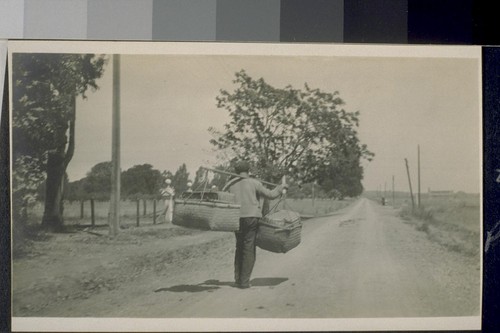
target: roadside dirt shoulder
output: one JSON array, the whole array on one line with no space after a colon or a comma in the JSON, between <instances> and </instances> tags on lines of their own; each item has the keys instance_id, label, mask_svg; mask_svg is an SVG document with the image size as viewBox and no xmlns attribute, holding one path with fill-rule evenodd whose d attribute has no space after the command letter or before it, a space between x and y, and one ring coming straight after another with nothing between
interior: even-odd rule
<instances>
[{"instance_id":1,"label":"roadside dirt shoulder","mask_svg":"<svg viewBox=\"0 0 500 333\"><path fill-rule=\"evenodd\" d=\"M99 237L96 233L79 232L64 234L51 234L46 240L32 242L30 251L25 257L13 260L13 316L65 315L67 309L72 308L72 303L79 303L98 294L120 289L122 285L152 274L156 275L179 270L180 266L185 266L194 258L205 255L211 249L220 247L220 243L230 242L234 236L230 233L196 231L165 224L155 226L125 229L117 238L112 239L103 234Z\"/></svg>"},{"instance_id":2,"label":"roadside dirt shoulder","mask_svg":"<svg viewBox=\"0 0 500 333\"><path fill-rule=\"evenodd\" d=\"M404 264L404 269L408 274L408 291L416 293L422 300L429 299L427 309L421 309L426 316L468 316L480 314L481 266L479 251L459 251L437 241L423 230L419 230L412 221L402 220L399 216L398 211L388 207L373 205L374 210L385 216L385 234L388 242L393 248L392 252L398 262ZM438 288L429 288L434 284ZM479 248L479 241L475 245Z\"/></svg>"}]
</instances>

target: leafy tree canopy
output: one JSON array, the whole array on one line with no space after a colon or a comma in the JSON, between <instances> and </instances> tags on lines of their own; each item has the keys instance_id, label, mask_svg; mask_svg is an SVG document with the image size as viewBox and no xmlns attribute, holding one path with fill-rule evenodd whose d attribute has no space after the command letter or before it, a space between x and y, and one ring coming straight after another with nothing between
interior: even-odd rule
<instances>
[{"instance_id":1,"label":"leafy tree canopy","mask_svg":"<svg viewBox=\"0 0 500 333\"><path fill-rule=\"evenodd\" d=\"M161 172L149 164L143 164L134 166L121 173L121 192L122 198L151 197L155 197L160 195L160 190L164 185L165 179L165 172ZM85 200L91 198L102 200L109 200L111 191L111 181L112 163L108 161L101 162L92 167L85 177L77 181L69 183L67 188L67 199L74 200Z\"/></svg>"},{"instance_id":2,"label":"leafy tree canopy","mask_svg":"<svg viewBox=\"0 0 500 333\"><path fill-rule=\"evenodd\" d=\"M76 95L86 98L86 94L89 89L94 90L98 88L96 80L103 75L105 61L104 57L91 54L51 54L22 53L13 55L13 120L12 124L14 140L14 161L23 156L28 156L34 159L38 159L43 163L43 155L49 150L59 149L63 150L68 141L67 133L70 121L74 119L75 115L71 106Z\"/></svg>"},{"instance_id":3,"label":"leafy tree canopy","mask_svg":"<svg viewBox=\"0 0 500 333\"><path fill-rule=\"evenodd\" d=\"M187 172L187 168L185 163L183 163L178 169L175 173L172 179L172 183L171 185L175 190L176 194L178 195L186 191L187 191L188 187L187 184L189 180L189 173Z\"/></svg>"},{"instance_id":4,"label":"leafy tree canopy","mask_svg":"<svg viewBox=\"0 0 500 333\"><path fill-rule=\"evenodd\" d=\"M134 166L123 172L121 176L122 182L122 194L127 197L145 195L156 196L160 195L160 190L163 185L165 179L160 171L153 168L153 166L149 164L143 164Z\"/></svg>"},{"instance_id":5,"label":"leafy tree canopy","mask_svg":"<svg viewBox=\"0 0 500 333\"><path fill-rule=\"evenodd\" d=\"M108 200L110 196L111 188L112 162L108 161L104 162L101 162L92 167L90 171L87 174L84 180L84 185L83 185L85 192L96 199L104 200L104 199Z\"/></svg>"},{"instance_id":6,"label":"leafy tree canopy","mask_svg":"<svg viewBox=\"0 0 500 333\"><path fill-rule=\"evenodd\" d=\"M210 189L210 185L206 182L207 178L207 171L201 167L200 166L196 172L195 177L193 184L193 189L197 189L202 190L205 188Z\"/></svg>"},{"instance_id":7,"label":"leafy tree canopy","mask_svg":"<svg viewBox=\"0 0 500 333\"><path fill-rule=\"evenodd\" d=\"M263 78L253 79L243 70L236 74L234 82L236 89L231 92L222 89L217 99L217 107L227 110L230 119L222 131L212 127L208 129L214 138L210 141L217 149L225 154L231 151L232 160L245 159L253 164L255 174L269 181L278 182L281 176L286 173L304 182L317 181L321 184L331 173L338 172L343 168L355 166L359 167L355 179L346 179L346 186L356 188L354 192L358 192L362 177L362 168L359 163L363 159L371 160L374 155L368 150L366 145L360 143L357 133L360 112L349 112L343 109L344 103L337 92L327 92L310 88L306 83L302 90L288 86L284 88L276 88L267 83ZM333 181L332 186L341 186Z\"/></svg>"}]
</instances>

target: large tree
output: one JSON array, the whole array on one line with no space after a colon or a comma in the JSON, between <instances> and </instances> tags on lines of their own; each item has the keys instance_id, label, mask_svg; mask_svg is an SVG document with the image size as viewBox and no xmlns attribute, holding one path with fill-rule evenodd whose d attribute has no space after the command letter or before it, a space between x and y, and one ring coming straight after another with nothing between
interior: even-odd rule
<instances>
[{"instance_id":1,"label":"large tree","mask_svg":"<svg viewBox=\"0 0 500 333\"><path fill-rule=\"evenodd\" d=\"M215 186L218 190L222 190L229 180L230 178L229 176L224 174L218 173L213 173L213 176L209 184L210 187ZM235 171L231 169L230 165L228 165L222 164L224 165L219 165L214 168L214 169L224 171Z\"/></svg>"},{"instance_id":2,"label":"large tree","mask_svg":"<svg viewBox=\"0 0 500 333\"><path fill-rule=\"evenodd\" d=\"M318 182L329 195L333 197L341 196L342 197L347 196L352 197L360 195L363 191L363 187L361 181L363 178L363 168L361 164L360 152L356 145L351 146L347 143L344 148L339 152L336 158L318 167L318 172L319 178Z\"/></svg>"},{"instance_id":3,"label":"large tree","mask_svg":"<svg viewBox=\"0 0 500 333\"><path fill-rule=\"evenodd\" d=\"M207 182L207 172L204 168L200 166L196 172L193 184L193 189L200 190L207 187L210 188L208 183Z\"/></svg>"},{"instance_id":4,"label":"large tree","mask_svg":"<svg viewBox=\"0 0 500 333\"><path fill-rule=\"evenodd\" d=\"M94 165L83 180L83 188L85 192L87 197L93 198L99 200L109 200L111 192L111 185L112 161L107 161L105 162L101 162Z\"/></svg>"},{"instance_id":5,"label":"large tree","mask_svg":"<svg viewBox=\"0 0 500 333\"><path fill-rule=\"evenodd\" d=\"M83 178L77 181L69 182L65 185L64 196L65 199L71 202L76 201L88 200L88 199L92 197L85 191L85 184L86 178Z\"/></svg>"},{"instance_id":6,"label":"large tree","mask_svg":"<svg viewBox=\"0 0 500 333\"><path fill-rule=\"evenodd\" d=\"M141 165L136 165L123 172L121 176L122 184L122 194L127 197L142 195L154 196L158 196L165 180L165 178L159 170L154 169L152 165L148 164Z\"/></svg>"},{"instance_id":7,"label":"large tree","mask_svg":"<svg viewBox=\"0 0 500 333\"><path fill-rule=\"evenodd\" d=\"M91 54L52 54L18 53L13 55L13 113L12 117L14 188L15 210L18 205L34 195L33 187L38 187L42 180L46 181L45 205L42 226L58 231L63 225L63 198L64 176L68 165L73 157L75 145L76 100L79 96L85 98L88 90L98 88L96 81L104 73L105 57Z\"/></svg>"},{"instance_id":8,"label":"large tree","mask_svg":"<svg viewBox=\"0 0 500 333\"><path fill-rule=\"evenodd\" d=\"M189 179L189 172L187 171L187 167L185 163L183 163L177 170L173 176L172 181L172 186L175 190L175 194L179 195L185 192L188 188L187 184Z\"/></svg>"},{"instance_id":9,"label":"large tree","mask_svg":"<svg viewBox=\"0 0 500 333\"><path fill-rule=\"evenodd\" d=\"M245 159L252 162L255 174L268 181L277 182L283 174L287 173L304 182L317 181L322 184L326 175L323 166L334 165L340 167L347 166L338 162L353 157L358 166L361 159L371 160L373 154L358 140L357 129L359 122L359 112L349 112L343 109L344 103L337 92L327 92L310 88L306 83L303 89L295 89L290 86L283 88L276 88L267 83L263 78L254 79L242 70L236 74L234 82L236 86L235 91L222 90L217 98L217 105L228 112L230 120L222 131L212 127L209 130L214 138L210 142L218 149L226 154L231 150L233 159ZM361 182L362 172L357 174L357 178L348 180L354 186Z\"/></svg>"},{"instance_id":10,"label":"large tree","mask_svg":"<svg viewBox=\"0 0 500 333\"><path fill-rule=\"evenodd\" d=\"M98 163L92 167L85 177L77 181L69 183L65 190L65 197L69 200L79 200L91 198L99 200L109 200L111 192L111 181L112 163L108 161ZM146 195L149 196L159 196L161 187L164 186L165 176L162 172L153 168L151 164L144 164L140 165L136 165L126 170L121 173L121 194L125 197L134 197Z\"/></svg>"}]
</instances>

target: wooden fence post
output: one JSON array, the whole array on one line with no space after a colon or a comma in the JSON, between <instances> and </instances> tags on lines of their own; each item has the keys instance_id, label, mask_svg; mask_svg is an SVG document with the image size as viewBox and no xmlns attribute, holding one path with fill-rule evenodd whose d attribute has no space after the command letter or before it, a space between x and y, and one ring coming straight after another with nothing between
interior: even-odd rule
<instances>
[{"instance_id":1,"label":"wooden fence post","mask_svg":"<svg viewBox=\"0 0 500 333\"><path fill-rule=\"evenodd\" d=\"M94 199L92 198L90 199L91 209L91 225L94 226L95 226L95 214Z\"/></svg>"},{"instance_id":2,"label":"wooden fence post","mask_svg":"<svg viewBox=\"0 0 500 333\"><path fill-rule=\"evenodd\" d=\"M136 225L139 226L140 222L140 199L137 199L136 204Z\"/></svg>"},{"instance_id":3,"label":"wooden fence post","mask_svg":"<svg viewBox=\"0 0 500 333\"><path fill-rule=\"evenodd\" d=\"M153 199L153 224L156 224L156 199Z\"/></svg>"},{"instance_id":4,"label":"wooden fence post","mask_svg":"<svg viewBox=\"0 0 500 333\"><path fill-rule=\"evenodd\" d=\"M84 217L84 200L80 200L80 219L83 219Z\"/></svg>"}]
</instances>

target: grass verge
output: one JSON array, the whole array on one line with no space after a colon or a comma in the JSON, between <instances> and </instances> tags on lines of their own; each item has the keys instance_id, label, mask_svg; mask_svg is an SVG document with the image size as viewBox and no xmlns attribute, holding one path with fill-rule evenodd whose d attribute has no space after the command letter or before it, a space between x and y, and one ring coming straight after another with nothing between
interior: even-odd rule
<instances>
[{"instance_id":1,"label":"grass verge","mask_svg":"<svg viewBox=\"0 0 500 333\"><path fill-rule=\"evenodd\" d=\"M480 252L479 212L477 212L477 218L469 219L468 224L463 221L457 222L457 218L468 214L464 211L467 207L452 205L444 205L429 207L421 207L413 209L408 205L404 205L400 211L400 215L407 223L411 224L419 231L426 233L430 240L436 242L450 250L461 253L468 256L478 256ZM474 226L477 226L477 230L474 230Z\"/></svg>"}]
</instances>

